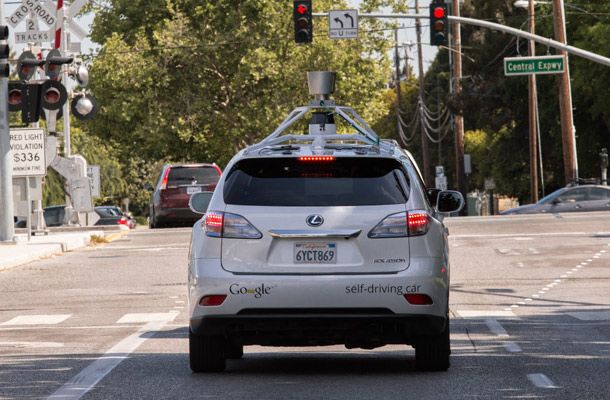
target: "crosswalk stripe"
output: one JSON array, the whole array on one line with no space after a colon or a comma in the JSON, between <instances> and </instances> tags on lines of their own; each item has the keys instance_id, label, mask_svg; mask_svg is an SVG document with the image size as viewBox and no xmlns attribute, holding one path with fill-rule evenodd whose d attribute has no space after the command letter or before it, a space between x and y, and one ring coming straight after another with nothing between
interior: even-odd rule
<instances>
[{"instance_id":1,"label":"crosswalk stripe","mask_svg":"<svg viewBox=\"0 0 610 400\"><path fill-rule=\"evenodd\" d=\"M178 314L175 312L170 312L168 313L132 313L123 315L116 323L121 324L138 323L161 322L169 322L173 321Z\"/></svg>"},{"instance_id":2,"label":"crosswalk stripe","mask_svg":"<svg viewBox=\"0 0 610 400\"><path fill-rule=\"evenodd\" d=\"M58 324L66 320L72 316L72 314L56 314L54 315L22 315L15 317L8 321L1 323L0 322L0 326L6 326L29 325L53 325Z\"/></svg>"}]
</instances>

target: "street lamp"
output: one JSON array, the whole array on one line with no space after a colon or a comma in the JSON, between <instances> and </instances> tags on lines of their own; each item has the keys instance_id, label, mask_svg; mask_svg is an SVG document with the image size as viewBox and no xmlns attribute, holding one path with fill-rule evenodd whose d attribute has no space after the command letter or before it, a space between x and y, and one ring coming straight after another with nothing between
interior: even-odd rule
<instances>
[{"instance_id":1,"label":"street lamp","mask_svg":"<svg viewBox=\"0 0 610 400\"><path fill-rule=\"evenodd\" d=\"M563 154L564 162L564 168L566 183L578 183L578 166L575 135L575 130L573 117L571 88L568 55L564 50L559 53L564 56L566 60L565 71L560 77L560 112L562 131ZM554 25L556 41L567 44L567 38L565 21L564 0L542 1L544 0L517 0L512 4L516 7L530 7L532 12L534 4L552 4L554 13Z\"/></svg>"}]
</instances>

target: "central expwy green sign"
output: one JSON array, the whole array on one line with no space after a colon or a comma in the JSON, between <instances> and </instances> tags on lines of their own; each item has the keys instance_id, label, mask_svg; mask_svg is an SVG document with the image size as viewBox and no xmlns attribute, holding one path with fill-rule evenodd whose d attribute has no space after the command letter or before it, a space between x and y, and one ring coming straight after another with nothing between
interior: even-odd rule
<instances>
[{"instance_id":1,"label":"central expwy green sign","mask_svg":"<svg viewBox=\"0 0 610 400\"><path fill-rule=\"evenodd\" d=\"M530 75L535 74L559 74L565 72L565 57L561 55L557 56L522 57L504 58L504 71L506 76Z\"/></svg>"}]
</instances>

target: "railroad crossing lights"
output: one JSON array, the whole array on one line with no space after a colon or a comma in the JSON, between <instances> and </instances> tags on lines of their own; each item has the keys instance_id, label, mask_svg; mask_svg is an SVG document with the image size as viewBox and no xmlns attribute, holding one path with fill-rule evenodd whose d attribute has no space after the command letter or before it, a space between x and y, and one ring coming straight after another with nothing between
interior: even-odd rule
<instances>
[{"instance_id":1,"label":"railroad crossing lights","mask_svg":"<svg viewBox=\"0 0 610 400\"><path fill-rule=\"evenodd\" d=\"M329 26L329 37L332 39L358 39L358 10L332 10L328 12Z\"/></svg>"}]
</instances>

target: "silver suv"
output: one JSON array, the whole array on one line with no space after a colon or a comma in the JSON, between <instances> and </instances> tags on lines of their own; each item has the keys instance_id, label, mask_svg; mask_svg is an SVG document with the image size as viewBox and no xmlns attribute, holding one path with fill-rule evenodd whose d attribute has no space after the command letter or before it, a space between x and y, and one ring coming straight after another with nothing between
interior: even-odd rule
<instances>
[{"instance_id":1,"label":"silver suv","mask_svg":"<svg viewBox=\"0 0 610 400\"><path fill-rule=\"evenodd\" d=\"M447 231L443 224L443 214L458 211L464 205L461 194L452 191L426 190L412 156L394 141L381 140L352 109L335 105L328 97L334 86L334 74L327 73L309 73L310 92L317 98L309 105L295 109L274 133L261 142L242 150L229 162L214 192L196 193L191 199L192 210L206 215L193 226L189 258L190 366L194 372L224 371L225 360L243 356L243 345L290 346L311 346L343 344L348 348L371 349L389 344L414 345L417 367L423 370L446 370L449 366L450 347L448 306L449 270ZM307 134L287 133L304 115L311 115ZM349 128L356 132L336 134Z\"/></svg>"}]
</instances>

